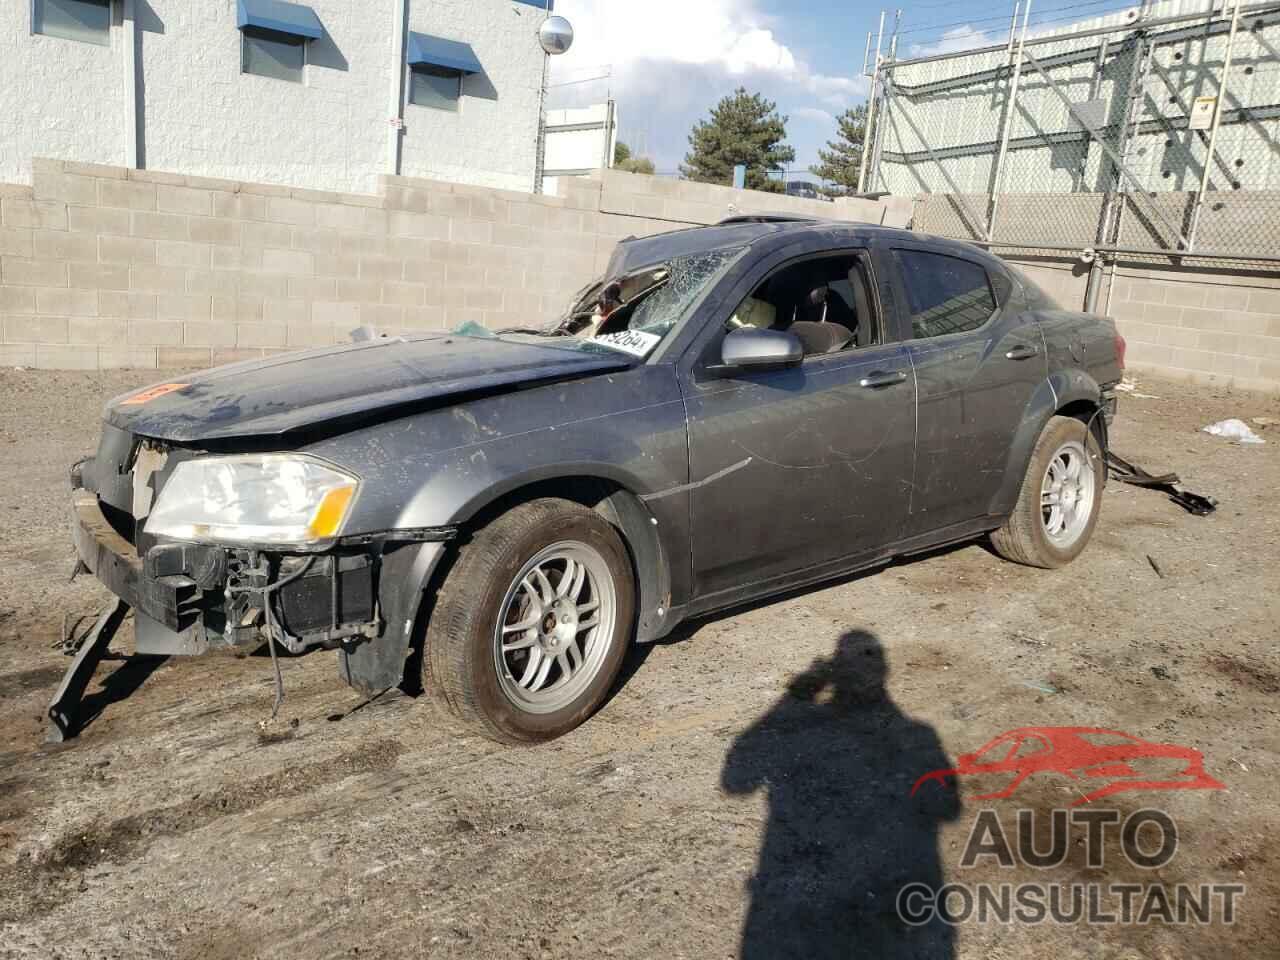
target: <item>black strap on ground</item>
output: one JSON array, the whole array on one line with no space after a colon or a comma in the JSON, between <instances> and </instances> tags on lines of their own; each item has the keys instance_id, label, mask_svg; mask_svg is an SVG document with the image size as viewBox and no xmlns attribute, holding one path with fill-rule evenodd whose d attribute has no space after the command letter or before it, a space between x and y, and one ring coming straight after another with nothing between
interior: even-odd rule
<instances>
[{"instance_id":1,"label":"black strap on ground","mask_svg":"<svg viewBox=\"0 0 1280 960\"><path fill-rule=\"evenodd\" d=\"M77 736L80 731L80 709L82 697L97 667L106 653L111 640L131 608L125 601L118 599L101 616L91 631L85 636L48 709L48 715L51 722L45 742L59 743Z\"/></svg>"},{"instance_id":2,"label":"black strap on ground","mask_svg":"<svg viewBox=\"0 0 1280 960\"><path fill-rule=\"evenodd\" d=\"M1173 473L1155 476L1123 459L1112 451L1107 450L1107 464L1110 475L1122 482L1149 489L1159 490L1167 494L1173 502L1178 504L1191 513L1198 516L1206 516L1214 512L1218 506L1218 501L1214 497L1197 494L1180 488L1180 477Z\"/></svg>"}]
</instances>

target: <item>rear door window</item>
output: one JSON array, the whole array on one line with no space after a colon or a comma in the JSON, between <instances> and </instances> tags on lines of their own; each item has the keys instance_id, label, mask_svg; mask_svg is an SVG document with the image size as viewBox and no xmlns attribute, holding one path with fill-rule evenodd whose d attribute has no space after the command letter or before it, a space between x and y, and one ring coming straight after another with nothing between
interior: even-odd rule
<instances>
[{"instance_id":1,"label":"rear door window","mask_svg":"<svg viewBox=\"0 0 1280 960\"><path fill-rule=\"evenodd\" d=\"M987 271L979 264L956 257L914 250L897 250L895 254L900 268L911 318L913 338L918 340L975 330L985 325L998 308Z\"/></svg>"}]
</instances>

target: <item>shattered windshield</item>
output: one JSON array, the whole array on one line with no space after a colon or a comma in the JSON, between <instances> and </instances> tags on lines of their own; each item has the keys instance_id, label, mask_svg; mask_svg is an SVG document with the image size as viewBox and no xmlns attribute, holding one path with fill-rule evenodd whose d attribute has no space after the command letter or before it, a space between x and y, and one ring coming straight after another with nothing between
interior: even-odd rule
<instances>
[{"instance_id":1,"label":"shattered windshield","mask_svg":"<svg viewBox=\"0 0 1280 960\"><path fill-rule=\"evenodd\" d=\"M607 278L591 285L581 294L563 318L545 328L490 331L479 324L468 323L454 331L458 335L543 342L547 345L589 352L619 352L642 360L650 356L681 322L690 309L746 248L740 247L710 251L677 258L615 278Z\"/></svg>"}]
</instances>

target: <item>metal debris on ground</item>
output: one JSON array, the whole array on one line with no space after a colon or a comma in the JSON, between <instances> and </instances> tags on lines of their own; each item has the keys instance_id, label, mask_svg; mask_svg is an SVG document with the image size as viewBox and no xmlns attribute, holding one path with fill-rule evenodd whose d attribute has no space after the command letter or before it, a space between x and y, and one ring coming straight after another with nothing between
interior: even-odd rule
<instances>
[{"instance_id":1,"label":"metal debris on ground","mask_svg":"<svg viewBox=\"0 0 1280 960\"><path fill-rule=\"evenodd\" d=\"M1157 476L1152 475L1142 468L1131 464L1109 449L1106 456L1109 474L1121 482L1145 488L1159 490L1168 494L1171 500L1197 516L1207 516L1217 509L1219 502L1213 497L1198 494L1181 489L1179 476L1173 473Z\"/></svg>"},{"instance_id":2,"label":"metal debris on ground","mask_svg":"<svg viewBox=\"0 0 1280 960\"><path fill-rule=\"evenodd\" d=\"M1148 554L1146 558L1152 569L1160 579L1164 579L1165 575L1162 569L1154 557Z\"/></svg>"},{"instance_id":3,"label":"metal debris on ground","mask_svg":"<svg viewBox=\"0 0 1280 960\"><path fill-rule=\"evenodd\" d=\"M1260 437L1243 421L1235 418L1231 418L1202 428L1202 432L1228 439L1236 440L1243 444L1262 444L1266 442Z\"/></svg>"}]
</instances>

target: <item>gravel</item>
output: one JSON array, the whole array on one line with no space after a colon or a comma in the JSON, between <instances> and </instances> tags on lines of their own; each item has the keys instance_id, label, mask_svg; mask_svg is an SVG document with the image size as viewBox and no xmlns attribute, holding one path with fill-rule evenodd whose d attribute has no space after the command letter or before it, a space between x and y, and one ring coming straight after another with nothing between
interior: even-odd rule
<instances>
[{"instance_id":1,"label":"gravel","mask_svg":"<svg viewBox=\"0 0 1280 960\"><path fill-rule=\"evenodd\" d=\"M287 661L285 712L269 737L257 725L271 711L270 661L258 656L102 664L89 697L94 720L78 742L45 747L41 715L67 662L53 649L65 621L92 614L107 598L91 577L68 583L67 468L93 449L104 400L164 374L0 371L0 958L545 957L1253 957L1280 955L1276 772L1280 748L1277 570L1280 565L1280 431L1256 425L1266 445L1244 447L1200 432L1207 423L1280 415L1278 400L1144 379L1138 389L1161 399L1124 398L1113 446L1154 473L1173 470L1223 504L1213 517L1193 518L1159 494L1111 483L1094 543L1072 567L1052 573L1005 564L980 545L968 545L687 626L668 642L632 653L614 697L592 721L560 742L534 749L507 749L462 733L440 705L396 693L365 704L339 681L332 653ZM985 782L910 791L916 780L1016 727L1097 726L1203 751L1206 771L1228 789L1123 793L1092 804L1124 812L1155 806L1175 819L1180 843L1173 861L1153 874L1127 865L1112 837L1103 869L1083 862L1078 834L1064 864L1045 870L961 865L961 853L980 810L993 809L1012 834L1019 808L1046 818L1107 781L1038 773L1007 800L980 800ZM904 927L893 905L904 882L1242 883L1247 887L1234 925L963 924Z\"/></svg>"}]
</instances>

